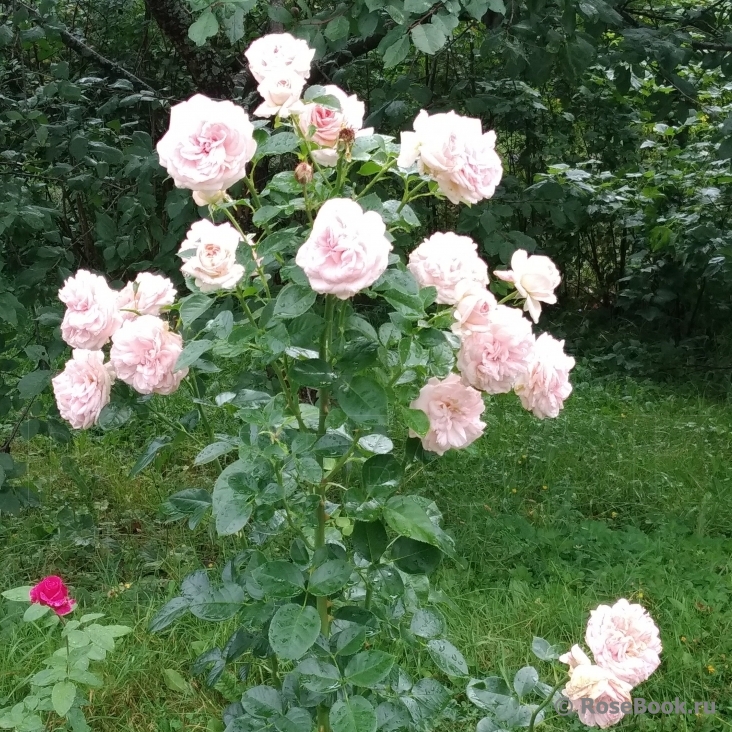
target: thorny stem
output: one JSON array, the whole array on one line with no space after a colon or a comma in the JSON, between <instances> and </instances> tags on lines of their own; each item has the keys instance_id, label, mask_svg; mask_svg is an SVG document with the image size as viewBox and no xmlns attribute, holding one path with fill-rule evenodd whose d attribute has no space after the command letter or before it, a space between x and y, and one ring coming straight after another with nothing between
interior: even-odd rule
<instances>
[{"instance_id":1,"label":"thorny stem","mask_svg":"<svg viewBox=\"0 0 732 732\"><path fill-rule=\"evenodd\" d=\"M535 709L530 719L527 732L533 732L536 720L541 711L547 707L553 701L554 695L566 681L566 678L558 681L549 693L545 700Z\"/></svg>"}]
</instances>

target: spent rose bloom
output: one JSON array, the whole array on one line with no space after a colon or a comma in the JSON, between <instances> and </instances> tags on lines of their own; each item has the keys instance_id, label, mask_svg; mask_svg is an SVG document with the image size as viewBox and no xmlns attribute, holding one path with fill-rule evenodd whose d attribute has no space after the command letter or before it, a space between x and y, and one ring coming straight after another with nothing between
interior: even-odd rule
<instances>
[{"instance_id":1,"label":"spent rose bloom","mask_svg":"<svg viewBox=\"0 0 732 732\"><path fill-rule=\"evenodd\" d=\"M168 329L168 324L158 317L150 315L144 315L125 323L113 336L110 358L117 377L142 394L171 394L177 389L182 379L186 376L188 369L184 369L174 372L175 364L183 349L182 337Z\"/></svg>"},{"instance_id":2,"label":"spent rose bloom","mask_svg":"<svg viewBox=\"0 0 732 732\"><path fill-rule=\"evenodd\" d=\"M561 277L559 271L550 258L541 255L529 256L525 250L519 249L512 256L510 270L493 272L497 277L514 285L521 297L525 299L524 310L529 312L534 322L538 322L541 311L541 301L553 305L557 300L554 290L560 285Z\"/></svg>"},{"instance_id":3,"label":"spent rose bloom","mask_svg":"<svg viewBox=\"0 0 732 732\"><path fill-rule=\"evenodd\" d=\"M569 651L558 658L559 661L570 666L570 671L580 665L591 665L592 663L591 659L587 656L579 645L575 644Z\"/></svg>"},{"instance_id":4,"label":"spent rose bloom","mask_svg":"<svg viewBox=\"0 0 732 732\"><path fill-rule=\"evenodd\" d=\"M169 129L156 146L160 161L178 188L185 188L198 192L200 197L207 192L213 193L225 190L244 177L246 163L251 160L256 150L256 143L253 137L254 128L245 110L229 101L214 101L203 95L197 94L171 108Z\"/></svg>"},{"instance_id":5,"label":"spent rose bloom","mask_svg":"<svg viewBox=\"0 0 732 732\"><path fill-rule=\"evenodd\" d=\"M51 380L55 398L61 417L70 423L74 429L86 429L96 424L103 408L109 403L114 374L110 363L104 363L104 352L97 350L74 349L72 357L66 364L64 370Z\"/></svg>"},{"instance_id":6,"label":"spent rose bloom","mask_svg":"<svg viewBox=\"0 0 732 732\"><path fill-rule=\"evenodd\" d=\"M298 121L302 134L308 139L319 145L321 149L312 151L311 155L316 162L323 166L332 167L337 164L338 156L337 146L343 130L350 130L358 137L373 134L373 128L362 129L366 105L354 95L348 95L336 85L326 85L323 94L335 97L340 105L340 111L315 103L306 104L298 117Z\"/></svg>"},{"instance_id":7,"label":"spent rose bloom","mask_svg":"<svg viewBox=\"0 0 732 732\"><path fill-rule=\"evenodd\" d=\"M271 117L277 115L284 118L302 111L303 105L300 99L305 83L305 79L290 68L286 68L267 75L259 84L258 91L264 101L257 108L253 114L259 117Z\"/></svg>"},{"instance_id":8,"label":"spent rose bloom","mask_svg":"<svg viewBox=\"0 0 732 732\"><path fill-rule=\"evenodd\" d=\"M411 408L423 411L429 419L430 429L422 439L422 445L427 450L442 455L449 449L460 449L469 445L482 435L486 425L479 419L485 408L481 394L476 390L463 384L459 375L452 373L442 380L433 377L423 386L418 397L410 404ZM410 436L418 436L410 430Z\"/></svg>"},{"instance_id":9,"label":"spent rose bloom","mask_svg":"<svg viewBox=\"0 0 732 732\"><path fill-rule=\"evenodd\" d=\"M635 686L646 680L659 667L662 647L657 626L646 610L640 604L631 604L625 599L620 599L613 606L601 605L592 611L587 626L585 639L593 654L596 663L630 685Z\"/></svg>"},{"instance_id":10,"label":"spent rose bloom","mask_svg":"<svg viewBox=\"0 0 732 732\"><path fill-rule=\"evenodd\" d=\"M452 331L459 336L463 336L475 331L486 330L489 324L488 316L491 310L497 307L497 302L495 297L485 286L474 280L461 280L454 288L456 303L455 309L453 314L455 321L452 326Z\"/></svg>"},{"instance_id":11,"label":"spent rose bloom","mask_svg":"<svg viewBox=\"0 0 732 732\"><path fill-rule=\"evenodd\" d=\"M77 271L75 275L67 279L57 295L66 306L66 311L61 326L62 339L73 348L97 350L103 347L122 322L116 302L117 293L110 288L104 278L82 269Z\"/></svg>"},{"instance_id":12,"label":"spent rose bloom","mask_svg":"<svg viewBox=\"0 0 732 732\"><path fill-rule=\"evenodd\" d=\"M138 274L133 282L128 282L124 288L117 294L117 305L120 310L120 314L123 320L129 320L141 315L159 315L162 307L171 305L175 302L176 290L171 280L166 277L146 272Z\"/></svg>"},{"instance_id":13,"label":"spent rose bloom","mask_svg":"<svg viewBox=\"0 0 732 732\"><path fill-rule=\"evenodd\" d=\"M364 212L359 204L350 199L336 198L325 202L318 212L310 235L297 252L296 262L305 272L314 291L323 294L332 294L344 301L374 283L386 269L392 245L385 236L386 228L381 216L375 212Z\"/></svg>"},{"instance_id":14,"label":"spent rose bloom","mask_svg":"<svg viewBox=\"0 0 732 732\"><path fill-rule=\"evenodd\" d=\"M463 337L457 360L457 364L465 383L490 394L506 393L511 390L518 376L527 369L529 359L534 343L530 322L524 318L519 310L502 305L498 305L487 314L488 325L484 330L474 331Z\"/></svg>"},{"instance_id":15,"label":"spent rose bloom","mask_svg":"<svg viewBox=\"0 0 732 732\"><path fill-rule=\"evenodd\" d=\"M477 244L468 237L458 235L452 232L442 233L438 232L426 239L409 254L407 266L421 287L434 286L437 290L436 302L442 304L456 304L458 300L455 289L462 280L470 280L484 286L488 283L487 264L477 255Z\"/></svg>"},{"instance_id":16,"label":"spent rose bloom","mask_svg":"<svg viewBox=\"0 0 732 732\"><path fill-rule=\"evenodd\" d=\"M545 332L537 338L528 360L527 369L518 375L514 388L515 392L519 397L524 408L532 412L538 418L556 418L561 410L564 402L572 392L572 387L569 381L569 373L575 364L575 359L564 353L564 341L558 341Z\"/></svg>"},{"instance_id":17,"label":"spent rose bloom","mask_svg":"<svg viewBox=\"0 0 732 732\"><path fill-rule=\"evenodd\" d=\"M573 710L577 712L581 722L590 727L598 727L605 729L618 723L625 716L620 706L625 703L631 703L631 685L619 679L610 671L593 664L583 662L569 668L570 678L562 693L565 697L571 701ZM592 711L587 703L582 704L585 699L593 700Z\"/></svg>"},{"instance_id":18,"label":"spent rose bloom","mask_svg":"<svg viewBox=\"0 0 732 732\"><path fill-rule=\"evenodd\" d=\"M69 596L68 589L61 578L58 576L52 575L45 578L30 589L30 602L39 604L50 607L59 616L63 616L72 612L77 602Z\"/></svg>"},{"instance_id":19,"label":"spent rose bloom","mask_svg":"<svg viewBox=\"0 0 732 732\"><path fill-rule=\"evenodd\" d=\"M492 197L503 173L501 161L495 150L496 135L494 131L482 132L481 120L458 115L453 111L431 115L422 109L413 124L413 131L401 132L401 149L397 164L403 169L410 168L416 161L420 173L429 175L436 180L440 189L453 204L463 203L473 204Z\"/></svg>"},{"instance_id":20,"label":"spent rose bloom","mask_svg":"<svg viewBox=\"0 0 732 732\"><path fill-rule=\"evenodd\" d=\"M252 42L245 53L250 71L256 80L261 83L268 77L284 70L293 71L305 80L309 77L311 65L315 52L304 40L295 38L289 33L267 34Z\"/></svg>"},{"instance_id":21,"label":"spent rose bloom","mask_svg":"<svg viewBox=\"0 0 732 732\"><path fill-rule=\"evenodd\" d=\"M185 275L194 278L196 286L203 292L212 292L224 289L229 290L234 289L245 273L244 267L236 262L236 252L242 237L228 221L217 226L205 218L192 224L179 250L179 254L184 260L181 270Z\"/></svg>"}]
</instances>

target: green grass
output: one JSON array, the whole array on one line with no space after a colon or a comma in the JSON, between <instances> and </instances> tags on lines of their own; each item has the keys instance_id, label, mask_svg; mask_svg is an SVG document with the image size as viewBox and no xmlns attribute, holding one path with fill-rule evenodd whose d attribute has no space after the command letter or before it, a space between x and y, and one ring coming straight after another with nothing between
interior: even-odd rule
<instances>
[{"instance_id":1,"label":"green grass","mask_svg":"<svg viewBox=\"0 0 732 732\"><path fill-rule=\"evenodd\" d=\"M470 449L432 462L415 480L415 487L438 502L455 537L465 566L444 565L434 580L453 605L446 608L454 642L466 652L473 675L511 674L532 659L529 647L534 634L565 647L581 641L588 612L598 604L624 596L644 603L660 626L664 648L662 667L636 694L650 699L716 700L719 712L715 719L642 717L626 719L617 729L709 732L732 728L732 445L732 404L695 395L693 389L617 380L580 382L560 419L541 423L522 411L512 397L497 399L488 411L486 437ZM152 432L136 428L104 436L84 434L64 450L40 439L18 447L29 464L29 474L43 498L41 507L0 523L0 589L31 582L52 571L66 576L82 606L106 612L110 621L131 624L135 629L105 666L107 685L93 696L88 712L93 728L107 731L204 730L226 704L226 696L192 679L190 691L168 687L163 669L175 669L189 680L191 663L199 651L222 640L230 629L186 618L161 635L147 634L146 624L188 571L203 566L221 567L223 558L236 547L233 539L221 543L204 527L192 532L182 526L161 524L156 513L162 498L184 487L211 483L204 471L186 468L196 447L185 447L173 460L130 479L126 475ZM21 623L17 611L4 601L0 608L0 698L9 695L49 649L37 647L37 632ZM578 722L553 718L543 727L548 730L580 730ZM445 727L450 732L474 730L475 712L470 720ZM428 659L411 659L431 672ZM546 664L538 664L545 678L552 673Z\"/></svg>"}]
</instances>

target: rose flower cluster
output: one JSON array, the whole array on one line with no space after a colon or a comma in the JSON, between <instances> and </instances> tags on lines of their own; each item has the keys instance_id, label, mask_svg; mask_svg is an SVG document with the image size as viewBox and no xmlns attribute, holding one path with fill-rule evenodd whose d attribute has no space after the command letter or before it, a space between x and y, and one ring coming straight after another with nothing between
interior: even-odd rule
<instances>
[{"instance_id":1,"label":"rose flower cluster","mask_svg":"<svg viewBox=\"0 0 732 732\"><path fill-rule=\"evenodd\" d=\"M592 611L587 625L585 639L594 657L594 664L579 645L574 645L569 652L561 656L559 660L569 665L570 680L563 690L564 696L571 701L581 720L587 726L597 726L604 729L618 723L627 712L622 709L631 710L631 690L650 677L660 664L661 643L657 626L646 610L640 604L631 604L625 599L620 599L613 606L601 605ZM592 706L582 703L582 699L590 699L594 702Z\"/></svg>"}]
</instances>

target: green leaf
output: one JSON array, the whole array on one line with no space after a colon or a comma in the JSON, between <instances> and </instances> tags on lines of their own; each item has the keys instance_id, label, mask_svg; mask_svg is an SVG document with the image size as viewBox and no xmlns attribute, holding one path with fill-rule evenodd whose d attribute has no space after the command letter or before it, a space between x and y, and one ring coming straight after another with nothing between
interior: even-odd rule
<instances>
[{"instance_id":1,"label":"green leaf","mask_svg":"<svg viewBox=\"0 0 732 732\"><path fill-rule=\"evenodd\" d=\"M389 69L394 67L401 63L407 57L410 47L409 37L404 35L387 48L384 54L384 68Z\"/></svg>"},{"instance_id":2,"label":"green leaf","mask_svg":"<svg viewBox=\"0 0 732 732\"><path fill-rule=\"evenodd\" d=\"M266 563L256 568L253 573L253 578L262 588L266 595L275 598L290 598L300 593L305 587L305 582L302 571L293 563L282 560L274 560Z\"/></svg>"},{"instance_id":3,"label":"green leaf","mask_svg":"<svg viewBox=\"0 0 732 732\"><path fill-rule=\"evenodd\" d=\"M72 669L68 676L69 680L76 682L80 684L94 688L101 688L103 685L103 680L95 674L85 670L77 669Z\"/></svg>"},{"instance_id":4,"label":"green leaf","mask_svg":"<svg viewBox=\"0 0 732 732\"><path fill-rule=\"evenodd\" d=\"M169 668L165 668L163 671L163 676L166 686L171 690L185 695L189 695L193 692L191 686L177 670Z\"/></svg>"},{"instance_id":5,"label":"green leaf","mask_svg":"<svg viewBox=\"0 0 732 732\"><path fill-rule=\"evenodd\" d=\"M185 597L175 597L166 603L151 620L148 629L151 632L159 632L181 617L188 611L190 603L189 599Z\"/></svg>"},{"instance_id":6,"label":"green leaf","mask_svg":"<svg viewBox=\"0 0 732 732\"><path fill-rule=\"evenodd\" d=\"M550 661L559 658L559 653L554 646L544 639L540 637L534 637L533 639L531 648L533 653L541 660Z\"/></svg>"},{"instance_id":7,"label":"green leaf","mask_svg":"<svg viewBox=\"0 0 732 732\"><path fill-rule=\"evenodd\" d=\"M293 152L299 149L300 141L297 135L291 132L282 132L269 136L257 149L257 156L274 155L281 155Z\"/></svg>"},{"instance_id":8,"label":"green leaf","mask_svg":"<svg viewBox=\"0 0 732 732\"><path fill-rule=\"evenodd\" d=\"M215 460L219 457L228 453L237 448L237 445L232 442L226 441L219 441L210 444L203 448L196 456L194 460L194 465L199 465L206 464Z\"/></svg>"},{"instance_id":9,"label":"green leaf","mask_svg":"<svg viewBox=\"0 0 732 732\"><path fill-rule=\"evenodd\" d=\"M189 326L215 303L215 299L201 293L196 293L185 297L180 302L180 314L181 320L184 326Z\"/></svg>"},{"instance_id":10,"label":"green leaf","mask_svg":"<svg viewBox=\"0 0 732 732\"><path fill-rule=\"evenodd\" d=\"M392 454L375 455L366 460L362 467L361 481L369 496L375 496L384 498L394 493L399 486L403 476L403 466Z\"/></svg>"},{"instance_id":11,"label":"green leaf","mask_svg":"<svg viewBox=\"0 0 732 732\"><path fill-rule=\"evenodd\" d=\"M516 674L513 682L514 688L519 698L523 697L535 689L539 681L539 676L537 670L531 666L527 666L520 669Z\"/></svg>"},{"instance_id":12,"label":"green leaf","mask_svg":"<svg viewBox=\"0 0 732 732\"><path fill-rule=\"evenodd\" d=\"M140 457L130 471L129 477L133 477L138 474L154 460L158 452L170 445L171 439L168 435L155 438L150 442L142 456Z\"/></svg>"},{"instance_id":13,"label":"green leaf","mask_svg":"<svg viewBox=\"0 0 732 732\"><path fill-rule=\"evenodd\" d=\"M382 521L368 522L357 521L352 535L352 539L355 549L366 559L373 563L378 562L388 546L388 536Z\"/></svg>"},{"instance_id":14,"label":"green leaf","mask_svg":"<svg viewBox=\"0 0 732 732\"><path fill-rule=\"evenodd\" d=\"M451 557L455 557L454 542L445 532L432 522L425 509L416 496L395 496L389 499L384 509L384 516L387 523L393 530L403 536L435 546Z\"/></svg>"},{"instance_id":15,"label":"green leaf","mask_svg":"<svg viewBox=\"0 0 732 732\"><path fill-rule=\"evenodd\" d=\"M402 409L402 413L406 426L418 436L420 437L424 437L430 429L430 422L426 413L420 410L403 407Z\"/></svg>"},{"instance_id":16,"label":"green leaf","mask_svg":"<svg viewBox=\"0 0 732 732\"><path fill-rule=\"evenodd\" d=\"M423 14L430 10L433 5L432 0L404 0L404 11L410 13L416 13Z\"/></svg>"},{"instance_id":17,"label":"green leaf","mask_svg":"<svg viewBox=\"0 0 732 732\"><path fill-rule=\"evenodd\" d=\"M317 611L314 607L291 604L287 604L280 607L273 617L270 625L268 634L271 647L275 653L283 659L298 660L310 649L317 639L320 632L321 622Z\"/></svg>"},{"instance_id":18,"label":"green leaf","mask_svg":"<svg viewBox=\"0 0 732 732\"><path fill-rule=\"evenodd\" d=\"M188 343L180 354L175 364L174 371L180 371L192 365L204 353L211 349L213 345L213 341L205 339L200 340L195 340Z\"/></svg>"},{"instance_id":19,"label":"green leaf","mask_svg":"<svg viewBox=\"0 0 732 732\"><path fill-rule=\"evenodd\" d=\"M468 666L461 652L452 644L446 640L430 640L427 645L430 655L437 666L445 673L449 676L456 677L463 677L468 676Z\"/></svg>"},{"instance_id":20,"label":"green leaf","mask_svg":"<svg viewBox=\"0 0 732 732\"><path fill-rule=\"evenodd\" d=\"M217 531L220 536L226 536L238 533L249 522L253 509L253 495L248 492L242 492L238 487L233 487L230 483L231 477L242 474L242 463L238 461L226 467L216 480L212 496L212 505Z\"/></svg>"},{"instance_id":21,"label":"green leaf","mask_svg":"<svg viewBox=\"0 0 732 732\"><path fill-rule=\"evenodd\" d=\"M440 615L433 610L427 609L420 609L414 614L409 628L414 635L427 639L432 639L436 638L444 633L444 623Z\"/></svg>"},{"instance_id":22,"label":"green leaf","mask_svg":"<svg viewBox=\"0 0 732 732\"><path fill-rule=\"evenodd\" d=\"M1 592L3 598L14 602L30 602L30 592L33 586L21 586Z\"/></svg>"},{"instance_id":23,"label":"green leaf","mask_svg":"<svg viewBox=\"0 0 732 732\"><path fill-rule=\"evenodd\" d=\"M332 732L377 732L377 718L376 713L371 703L361 696L350 696L347 701L337 700L330 709L329 719Z\"/></svg>"},{"instance_id":24,"label":"green leaf","mask_svg":"<svg viewBox=\"0 0 732 732\"><path fill-rule=\"evenodd\" d=\"M27 374L20 379L17 384L17 388L19 395L22 399L29 399L37 396L47 387L51 380L51 370L37 370Z\"/></svg>"},{"instance_id":25,"label":"green leaf","mask_svg":"<svg viewBox=\"0 0 732 732\"><path fill-rule=\"evenodd\" d=\"M376 433L370 435L366 435L360 438L358 442L359 447L366 451L382 455L390 453L394 448L393 442L387 436Z\"/></svg>"},{"instance_id":26,"label":"green leaf","mask_svg":"<svg viewBox=\"0 0 732 732\"><path fill-rule=\"evenodd\" d=\"M308 593L318 596L325 596L333 594L345 586L351 575L351 566L343 560L339 559L334 559L325 562L316 568L312 574L308 586Z\"/></svg>"},{"instance_id":27,"label":"green leaf","mask_svg":"<svg viewBox=\"0 0 732 732\"><path fill-rule=\"evenodd\" d=\"M328 23L324 31L324 34L327 39L331 41L335 41L347 37L349 33L349 22L345 16L342 15L335 18Z\"/></svg>"},{"instance_id":28,"label":"green leaf","mask_svg":"<svg viewBox=\"0 0 732 732\"><path fill-rule=\"evenodd\" d=\"M32 603L26 610L23 616L23 620L26 622L34 622L45 616L50 611L50 607L36 603Z\"/></svg>"},{"instance_id":29,"label":"green leaf","mask_svg":"<svg viewBox=\"0 0 732 732\"><path fill-rule=\"evenodd\" d=\"M65 717L68 712L71 708L74 702L76 694L76 685L69 681L62 681L55 684L52 691L51 698L54 710L60 717Z\"/></svg>"},{"instance_id":30,"label":"green leaf","mask_svg":"<svg viewBox=\"0 0 732 732\"><path fill-rule=\"evenodd\" d=\"M384 652L376 650L370 650L359 653L352 658L347 665L344 674L350 684L371 688L381 683L390 673L395 661L394 657Z\"/></svg>"},{"instance_id":31,"label":"green leaf","mask_svg":"<svg viewBox=\"0 0 732 732\"><path fill-rule=\"evenodd\" d=\"M336 635L336 655L343 656L349 656L359 651L362 647L366 639L367 633L366 627L356 624L352 624Z\"/></svg>"},{"instance_id":32,"label":"green leaf","mask_svg":"<svg viewBox=\"0 0 732 732\"><path fill-rule=\"evenodd\" d=\"M209 590L192 599L190 603L190 612L197 618L213 622L219 622L231 618L241 610L246 600L246 595L242 587L233 583L226 583L221 587Z\"/></svg>"},{"instance_id":33,"label":"green leaf","mask_svg":"<svg viewBox=\"0 0 732 732\"><path fill-rule=\"evenodd\" d=\"M352 420L358 424L377 426L386 424L388 419L388 411L387 394L382 386L368 376L356 375L351 380L340 385L337 396L339 405L345 414Z\"/></svg>"},{"instance_id":34,"label":"green leaf","mask_svg":"<svg viewBox=\"0 0 732 732\"><path fill-rule=\"evenodd\" d=\"M289 376L300 385L316 389L331 385L336 378L335 374L328 364L323 359L315 358L316 359L298 360L294 362L289 371Z\"/></svg>"},{"instance_id":35,"label":"green leaf","mask_svg":"<svg viewBox=\"0 0 732 732\"><path fill-rule=\"evenodd\" d=\"M411 34L413 43L419 50L429 55L433 55L445 45L447 39L443 31L434 25L430 24L421 24L411 29Z\"/></svg>"},{"instance_id":36,"label":"green leaf","mask_svg":"<svg viewBox=\"0 0 732 732\"><path fill-rule=\"evenodd\" d=\"M161 508L167 522L188 518L188 527L192 530L196 528L212 505L211 495L207 490L189 488L172 495L163 504Z\"/></svg>"},{"instance_id":37,"label":"green leaf","mask_svg":"<svg viewBox=\"0 0 732 732\"><path fill-rule=\"evenodd\" d=\"M188 36L197 46L201 46L205 44L207 39L217 34L219 30L219 23L214 13L210 9L206 9L188 29Z\"/></svg>"},{"instance_id":38,"label":"green leaf","mask_svg":"<svg viewBox=\"0 0 732 732\"><path fill-rule=\"evenodd\" d=\"M280 291L277 297L274 308L274 315L283 319L291 319L302 315L308 311L312 307L316 300L317 294L309 287L300 286L293 283L289 283Z\"/></svg>"}]
</instances>

